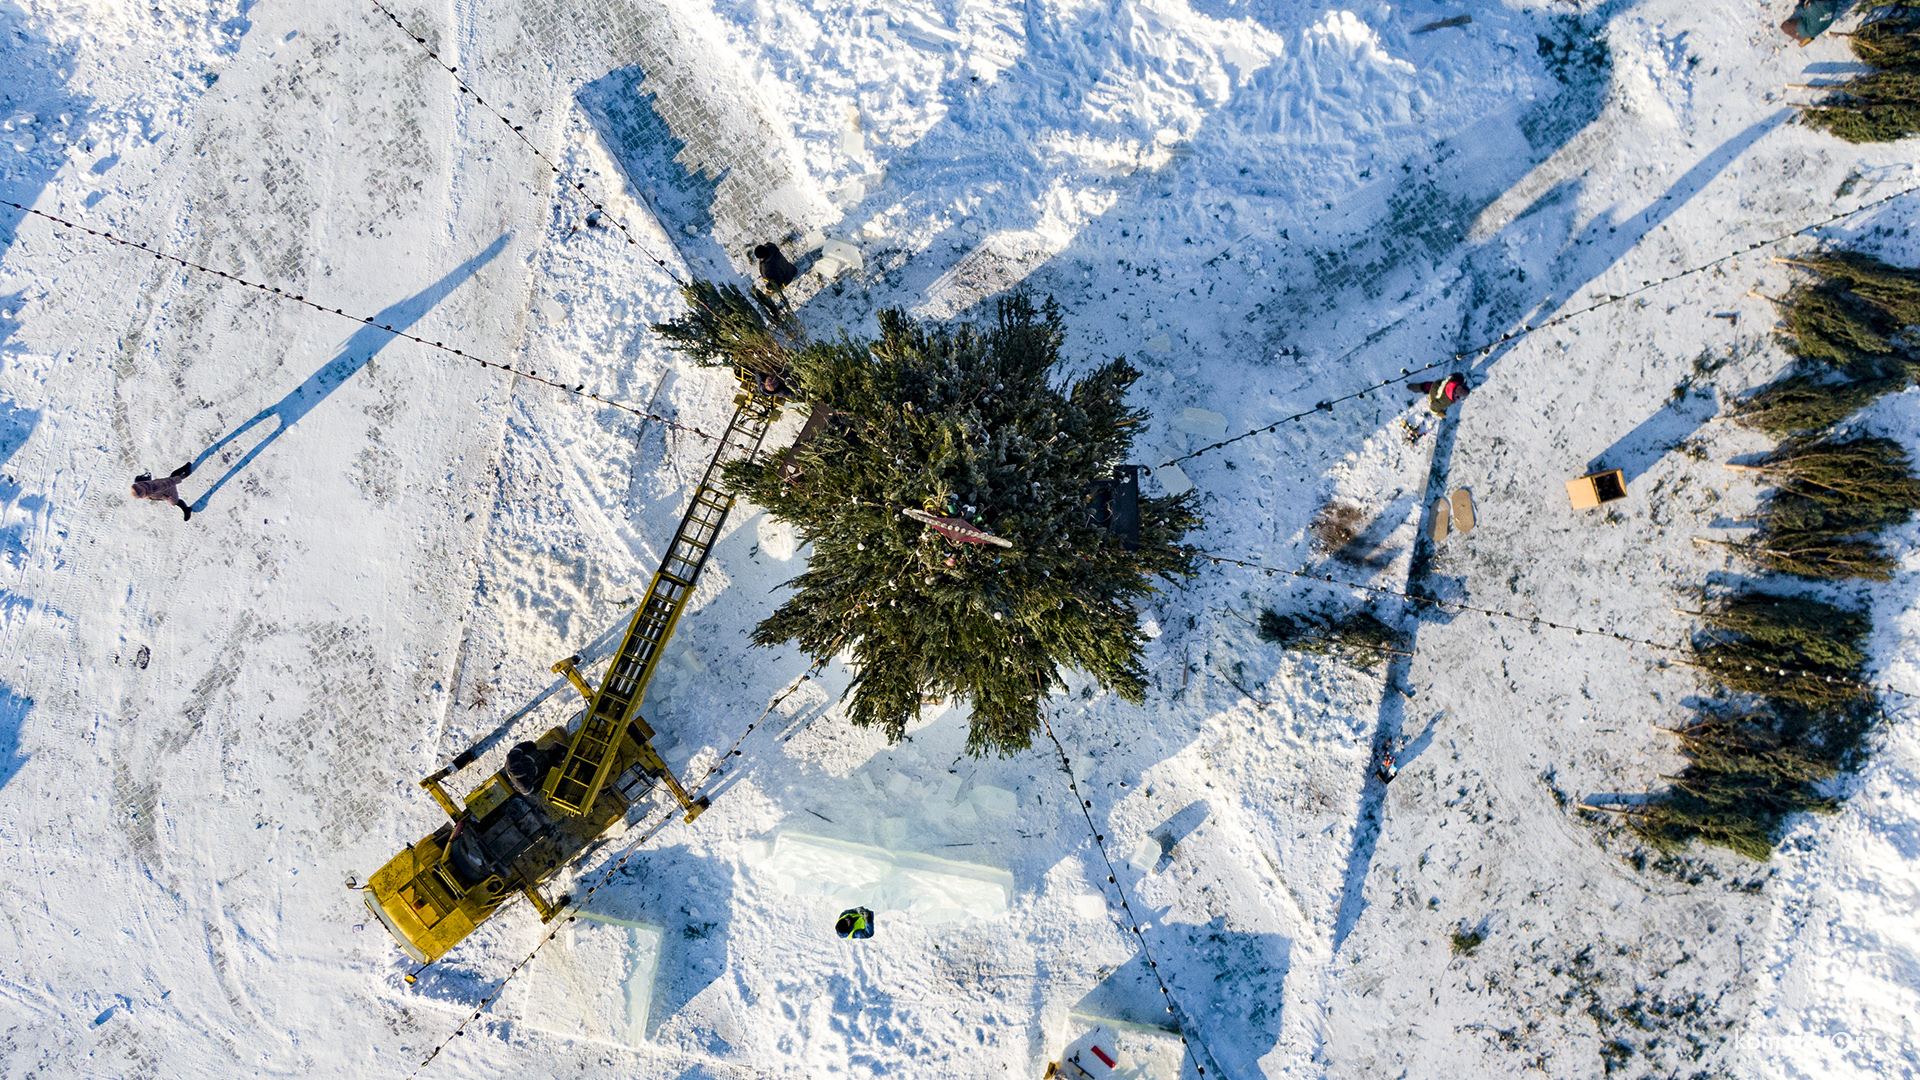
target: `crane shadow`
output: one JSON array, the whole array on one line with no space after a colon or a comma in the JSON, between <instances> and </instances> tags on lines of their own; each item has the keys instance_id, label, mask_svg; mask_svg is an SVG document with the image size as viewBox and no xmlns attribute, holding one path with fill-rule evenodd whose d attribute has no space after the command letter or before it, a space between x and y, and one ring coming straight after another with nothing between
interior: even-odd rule
<instances>
[{"instance_id":1,"label":"crane shadow","mask_svg":"<svg viewBox=\"0 0 1920 1080\"><path fill-rule=\"evenodd\" d=\"M205 510L216 493L264 452L269 446L360 370L400 332L407 331L458 287L504 251L513 234L503 234L486 248L420 292L379 312L368 324L350 336L336 357L275 403L261 410L197 456L193 463L196 468L218 455L223 463L231 457L230 446L248 432L271 421L278 421L268 434L242 456L191 505L195 513Z\"/></svg>"}]
</instances>

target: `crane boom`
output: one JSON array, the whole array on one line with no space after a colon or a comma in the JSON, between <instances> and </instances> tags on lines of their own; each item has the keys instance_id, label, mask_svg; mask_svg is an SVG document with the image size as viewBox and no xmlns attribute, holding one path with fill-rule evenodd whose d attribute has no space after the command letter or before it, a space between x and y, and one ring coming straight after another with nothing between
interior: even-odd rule
<instances>
[{"instance_id":1,"label":"crane boom","mask_svg":"<svg viewBox=\"0 0 1920 1080\"><path fill-rule=\"evenodd\" d=\"M658 664L662 648L676 626L736 498L722 488L722 473L727 464L755 459L780 404L775 398L751 392L736 397L736 411L690 502L664 558L629 625L621 645L572 738L562 762L547 775L543 788L549 807L562 814L579 815L590 809L613 771L617 744L639 718L633 715ZM687 801L675 782L676 795Z\"/></svg>"}]
</instances>

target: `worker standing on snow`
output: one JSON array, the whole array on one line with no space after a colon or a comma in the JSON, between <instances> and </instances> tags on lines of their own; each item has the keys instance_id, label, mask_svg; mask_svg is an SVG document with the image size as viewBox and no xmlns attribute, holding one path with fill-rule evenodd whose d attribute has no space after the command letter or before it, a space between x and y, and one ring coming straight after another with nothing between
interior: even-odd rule
<instances>
[{"instance_id":1,"label":"worker standing on snow","mask_svg":"<svg viewBox=\"0 0 1920 1080\"><path fill-rule=\"evenodd\" d=\"M796 266L784 256L777 244L769 242L757 245L751 252L756 260L761 277L771 291L779 292L798 278L799 272Z\"/></svg>"},{"instance_id":2,"label":"worker standing on snow","mask_svg":"<svg viewBox=\"0 0 1920 1080\"><path fill-rule=\"evenodd\" d=\"M872 938L874 929L874 916L871 910L862 907L843 911L835 924L836 933L843 938L861 939Z\"/></svg>"},{"instance_id":3,"label":"worker standing on snow","mask_svg":"<svg viewBox=\"0 0 1920 1080\"><path fill-rule=\"evenodd\" d=\"M1416 393L1427 393L1429 397L1429 406L1434 414L1444 416L1450 406L1467 395L1468 389L1464 376L1457 373L1448 376L1445 380L1415 383L1409 384L1409 389Z\"/></svg>"},{"instance_id":4,"label":"worker standing on snow","mask_svg":"<svg viewBox=\"0 0 1920 1080\"><path fill-rule=\"evenodd\" d=\"M189 476L192 470L192 463L187 463L165 478L156 480L146 473L136 476L132 485L133 498L173 504L183 510L183 520L191 520L192 508L178 497L178 485L180 480Z\"/></svg>"}]
</instances>

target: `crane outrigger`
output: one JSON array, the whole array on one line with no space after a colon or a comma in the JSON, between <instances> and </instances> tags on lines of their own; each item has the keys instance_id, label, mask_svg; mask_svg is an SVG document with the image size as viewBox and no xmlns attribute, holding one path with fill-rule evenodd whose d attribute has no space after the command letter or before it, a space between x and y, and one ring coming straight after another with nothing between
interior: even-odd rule
<instances>
[{"instance_id":1,"label":"crane outrigger","mask_svg":"<svg viewBox=\"0 0 1920 1080\"><path fill-rule=\"evenodd\" d=\"M517 893L526 897L546 923L558 914L568 899L547 900L540 886L579 856L658 782L665 783L691 822L706 808L706 800L693 798L651 744L654 732L637 710L666 642L674 631L736 498L722 488L722 471L731 463L758 459L766 433L781 409L782 399L745 372L738 373L745 392L735 398L736 410L598 689L589 684L574 655L553 665L588 702L573 726L553 728L510 749L504 766L457 803L442 785L479 757L479 743L419 783L450 817L449 822L394 857L367 881L365 903L408 955L423 966L441 958Z\"/></svg>"}]
</instances>

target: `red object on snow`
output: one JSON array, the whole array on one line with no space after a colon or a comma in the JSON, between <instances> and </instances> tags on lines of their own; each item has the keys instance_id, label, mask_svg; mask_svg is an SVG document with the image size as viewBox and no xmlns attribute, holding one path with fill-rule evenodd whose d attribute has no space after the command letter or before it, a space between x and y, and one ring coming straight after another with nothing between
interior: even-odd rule
<instances>
[{"instance_id":1,"label":"red object on snow","mask_svg":"<svg viewBox=\"0 0 1920 1080\"><path fill-rule=\"evenodd\" d=\"M1091 1045L1089 1049L1110 1069L1117 1068L1117 1062L1112 1058L1101 1048L1097 1045Z\"/></svg>"}]
</instances>

